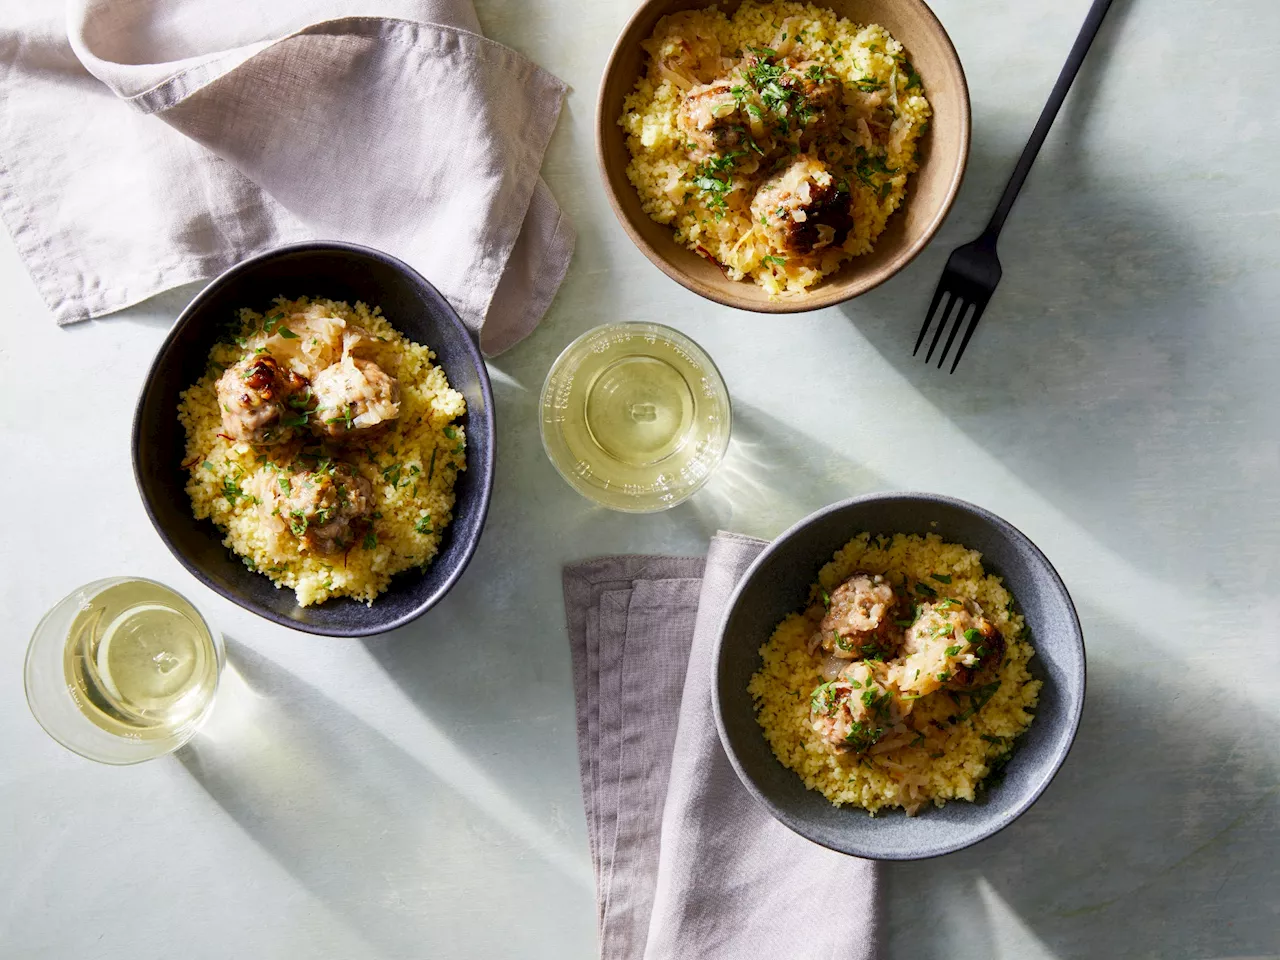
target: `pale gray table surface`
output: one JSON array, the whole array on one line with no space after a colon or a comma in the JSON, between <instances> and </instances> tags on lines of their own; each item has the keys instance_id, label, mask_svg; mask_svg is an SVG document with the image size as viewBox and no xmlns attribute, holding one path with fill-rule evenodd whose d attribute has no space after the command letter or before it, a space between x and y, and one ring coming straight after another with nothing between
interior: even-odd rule
<instances>
[{"instance_id":1,"label":"pale gray table surface","mask_svg":"<svg viewBox=\"0 0 1280 960\"><path fill-rule=\"evenodd\" d=\"M573 85L545 172L580 232L576 262L548 318L532 339L493 361L500 464L492 512L474 564L446 601L416 624L369 643L315 639L268 624L215 597L188 577L151 530L135 492L127 454L131 412L148 359L194 288L176 291L116 317L60 331L51 323L6 238L0 241L0 281L6 293L0 356L4 451L0 669L0 956L27 958L593 957L594 900L578 782L573 702L559 582L562 563L613 551L699 553L717 527L770 537L811 510L848 495L904 487L955 494L994 509L1030 535L1058 566L1080 607L1090 657L1089 697L1078 743L1058 779L1031 812L997 837L952 857L888 868L891 955L912 958L1256 957L1280 953L1280 607L1280 324L1280 7L1266 0L1220 4L1118 0L1010 221L1001 246L1006 275L957 375L949 377L910 358L911 344L947 251L982 226L1088 7L1085 0L938 0L936 7L964 59L972 90L975 132L969 174L952 216L931 248L892 282L846 306L792 319L761 318L705 303L665 278L632 247L609 212L594 166L592 119L596 81L630 0L481 0L478 10L489 34L524 51ZM20 669L26 640L41 611L82 581L121 572L153 576L188 592L225 628L233 662L221 711L186 755L120 770L66 754L42 734L23 704ZM673 322L703 344L719 363L735 400L735 438L726 464L702 495L663 516L631 517L591 508L557 477L538 444L536 394L551 360L572 337L598 322L625 319Z\"/></svg>"}]
</instances>

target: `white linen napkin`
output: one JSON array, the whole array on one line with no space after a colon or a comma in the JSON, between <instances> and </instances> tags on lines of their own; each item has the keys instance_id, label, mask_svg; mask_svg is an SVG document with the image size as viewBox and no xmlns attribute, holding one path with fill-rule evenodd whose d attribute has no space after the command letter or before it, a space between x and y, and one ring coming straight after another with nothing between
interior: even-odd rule
<instances>
[{"instance_id":1,"label":"white linen napkin","mask_svg":"<svg viewBox=\"0 0 1280 960\"><path fill-rule=\"evenodd\" d=\"M880 870L877 864L835 853L805 840L776 821L741 785L719 742L713 714L714 647L721 616L737 582L765 545L763 541L722 532L712 540L707 558L614 556L571 566L564 571L564 593L577 702L580 769L597 890L600 953L604 960L864 960L877 957L881 944Z\"/></svg>"},{"instance_id":2,"label":"white linen napkin","mask_svg":"<svg viewBox=\"0 0 1280 960\"><path fill-rule=\"evenodd\" d=\"M118 310L169 287L214 275L241 259L283 243L309 239L341 239L374 246L407 260L441 290L491 355L527 336L546 310L568 267L575 235L538 172L566 90L563 83L519 54L481 36L471 0L70 0L66 3L0 0L0 213L55 320L64 324Z\"/></svg>"}]
</instances>

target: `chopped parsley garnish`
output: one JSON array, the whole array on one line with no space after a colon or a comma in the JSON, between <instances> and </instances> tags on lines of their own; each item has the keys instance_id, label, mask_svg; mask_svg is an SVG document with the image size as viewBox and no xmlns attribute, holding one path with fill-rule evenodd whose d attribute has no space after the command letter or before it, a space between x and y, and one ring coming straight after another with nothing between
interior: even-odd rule
<instances>
[{"instance_id":1,"label":"chopped parsley garnish","mask_svg":"<svg viewBox=\"0 0 1280 960\"><path fill-rule=\"evenodd\" d=\"M868 688L861 695L860 700L871 715L879 718L885 716L887 705L892 696L887 692L878 695L868 684Z\"/></svg>"},{"instance_id":2,"label":"chopped parsley garnish","mask_svg":"<svg viewBox=\"0 0 1280 960\"><path fill-rule=\"evenodd\" d=\"M816 712L829 714L835 711L838 701L837 696L833 688L835 681L830 681L821 684L813 690L810 696L811 710Z\"/></svg>"},{"instance_id":3,"label":"chopped parsley garnish","mask_svg":"<svg viewBox=\"0 0 1280 960\"><path fill-rule=\"evenodd\" d=\"M707 207L716 213L717 220L722 218L727 205L727 197L733 187L732 169L739 152L732 152L726 155L710 158L696 167L693 183L702 193L704 201Z\"/></svg>"},{"instance_id":4,"label":"chopped parsley garnish","mask_svg":"<svg viewBox=\"0 0 1280 960\"><path fill-rule=\"evenodd\" d=\"M916 583L914 587L915 592L922 595L933 597L937 595L936 590L924 583Z\"/></svg>"},{"instance_id":5,"label":"chopped parsley garnish","mask_svg":"<svg viewBox=\"0 0 1280 960\"><path fill-rule=\"evenodd\" d=\"M831 604L831 598L829 594L825 589L820 587L820 592L822 601L825 608L829 609Z\"/></svg>"},{"instance_id":6,"label":"chopped parsley garnish","mask_svg":"<svg viewBox=\"0 0 1280 960\"><path fill-rule=\"evenodd\" d=\"M971 643L977 644L983 639L983 635L976 629L971 628L964 631L964 636L965 640Z\"/></svg>"},{"instance_id":7,"label":"chopped parsley garnish","mask_svg":"<svg viewBox=\"0 0 1280 960\"><path fill-rule=\"evenodd\" d=\"M299 335L295 333L287 327L281 326L278 329L278 334L285 339L298 339Z\"/></svg>"},{"instance_id":8,"label":"chopped parsley garnish","mask_svg":"<svg viewBox=\"0 0 1280 960\"><path fill-rule=\"evenodd\" d=\"M956 717L954 722L959 722L965 720L979 712L994 695L1001 683L997 680L989 684L985 685L970 693L970 707L961 714Z\"/></svg>"},{"instance_id":9,"label":"chopped parsley garnish","mask_svg":"<svg viewBox=\"0 0 1280 960\"><path fill-rule=\"evenodd\" d=\"M371 550L377 547L378 543L377 537L374 531L371 529L365 533L362 544L364 550Z\"/></svg>"},{"instance_id":10,"label":"chopped parsley garnish","mask_svg":"<svg viewBox=\"0 0 1280 960\"><path fill-rule=\"evenodd\" d=\"M234 507L240 499L248 499L248 495L245 494L237 480L227 476L223 481L222 490L222 495L229 505Z\"/></svg>"},{"instance_id":11,"label":"chopped parsley garnish","mask_svg":"<svg viewBox=\"0 0 1280 960\"><path fill-rule=\"evenodd\" d=\"M443 429L443 433L446 438L453 440L457 438L456 429L451 426L447 426Z\"/></svg>"},{"instance_id":12,"label":"chopped parsley garnish","mask_svg":"<svg viewBox=\"0 0 1280 960\"><path fill-rule=\"evenodd\" d=\"M914 620L910 619L898 619L894 621L896 625L903 627L908 627L913 626Z\"/></svg>"},{"instance_id":13,"label":"chopped parsley garnish","mask_svg":"<svg viewBox=\"0 0 1280 960\"><path fill-rule=\"evenodd\" d=\"M950 575L938 574L931 574L930 578L938 582L948 585L952 583L952 578Z\"/></svg>"},{"instance_id":14,"label":"chopped parsley garnish","mask_svg":"<svg viewBox=\"0 0 1280 960\"><path fill-rule=\"evenodd\" d=\"M202 464L203 468L207 470L212 472L214 469L213 464L209 461L205 460Z\"/></svg>"},{"instance_id":15,"label":"chopped parsley garnish","mask_svg":"<svg viewBox=\"0 0 1280 960\"><path fill-rule=\"evenodd\" d=\"M856 720L851 725L849 732L845 737L845 742L858 751L866 750L877 742L884 735L884 728L875 728Z\"/></svg>"},{"instance_id":16,"label":"chopped parsley garnish","mask_svg":"<svg viewBox=\"0 0 1280 960\"><path fill-rule=\"evenodd\" d=\"M276 328L283 319L283 314L277 313L264 319L263 324L263 331L269 335L275 332Z\"/></svg>"},{"instance_id":17,"label":"chopped parsley garnish","mask_svg":"<svg viewBox=\"0 0 1280 960\"><path fill-rule=\"evenodd\" d=\"M854 82L855 87L862 92L873 92L884 88L883 82L870 77L865 77Z\"/></svg>"},{"instance_id":18,"label":"chopped parsley garnish","mask_svg":"<svg viewBox=\"0 0 1280 960\"><path fill-rule=\"evenodd\" d=\"M311 404L312 396L311 388L308 386L302 394L296 394L288 398L287 402L288 406L296 410L308 410Z\"/></svg>"},{"instance_id":19,"label":"chopped parsley garnish","mask_svg":"<svg viewBox=\"0 0 1280 960\"><path fill-rule=\"evenodd\" d=\"M781 266L787 262L786 258L774 255L767 255L760 258L762 263L772 263Z\"/></svg>"},{"instance_id":20,"label":"chopped parsley garnish","mask_svg":"<svg viewBox=\"0 0 1280 960\"><path fill-rule=\"evenodd\" d=\"M438 453L438 448L434 448L432 452L427 478L429 484L434 474L435 465Z\"/></svg>"},{"instance_id":21,"label":"chopped parsley garnish","mask_svg":"<svg viewBox=\"0 0 1280 960\"><path fill-rule=\"evenodd\" d=\"M350 430L352 426L354 418L354 404L349 403L346 408L345 413L335 417L329 418L324 421L327 424L344 423L346 429Z\"/></svg>"},{"instance_id":22,"label":"chopped parsley garnish","mask_svg":"<svg viewBox=\"0 0 1280 960\"><path fill-rule=\"evenodd\" d=\"M286 495L291 492L291 484L289 478L282 476L278 478L278 483L281 491Z\"/></svg>"},{"instance_id":23,"label":"chopped parsley garnish","mask_svg":"<svg viewBox=\"0 0 1280 960\"><path fill-rule=\"evenodd\" d=\"M426 535L433 531L430 515L423 515L417 522L414 528L417 533Z\"/></svg>"}]
</instances>

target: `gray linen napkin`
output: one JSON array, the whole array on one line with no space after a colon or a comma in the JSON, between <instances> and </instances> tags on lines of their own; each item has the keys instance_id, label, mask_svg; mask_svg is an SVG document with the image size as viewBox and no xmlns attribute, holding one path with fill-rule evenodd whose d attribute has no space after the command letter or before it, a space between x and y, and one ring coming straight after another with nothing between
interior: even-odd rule
<instances>
[{"instance_id":1,"label":"gray linen napkin","mask_svg":"<svg viewBox=\"0 0 1280 960\"><path fill-rule=\"evenodd\" d=\"M719 743L712 711L713 649L721 615L736 583L766 544L754 539L721 532L712 540L707 558L606 557L565 568L564 589L577 703L580 768L597 892L600 948L604 960L867 960L878 955L880 939L879 879L877 865L830 852L795 835L773 819L741 786Z\"/></svg>"},{"instance_id":2,"label":"gray linen napkin","mask_svg":"<svg viewBox=\"0 0 1280 960\"><path fill-rule=\"evenodd\" d=\"M538 172L566 90L561 82L514 51L483 38L470 0L71 0L65 3L0 0L0 214L54 319L64 324L118 310L174 285L211 276L248 256L286 242L338 238L379 247L406 260L439 288L491 355L527 336L545 312L567 269L575 236Z\"/></svg>"}]
</instances>

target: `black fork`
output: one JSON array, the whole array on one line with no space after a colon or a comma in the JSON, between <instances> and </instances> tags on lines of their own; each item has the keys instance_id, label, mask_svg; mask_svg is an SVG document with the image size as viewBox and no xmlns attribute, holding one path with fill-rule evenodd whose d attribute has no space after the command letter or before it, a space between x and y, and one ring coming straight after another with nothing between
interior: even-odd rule
<instances>
[{"instance_id":1,"label":"black fork","mask_svg":"<svg viewBox=\"0 0 1280 960\"><path fill-rule=\"evenodd\" d=\"M1085 21L987 227L977 239L955 249L949 258L934 294L927 315L916 342L913 355L917 354L941 305L943 309L925 358L929 363L950 320L951 328L939 357L938 368L942 367L967 316L967 325L949 372L954 372L1002 275L997 249L997 240L1004 223L1113 0L1094 0Z\"/></svg>"}]
</instances>

